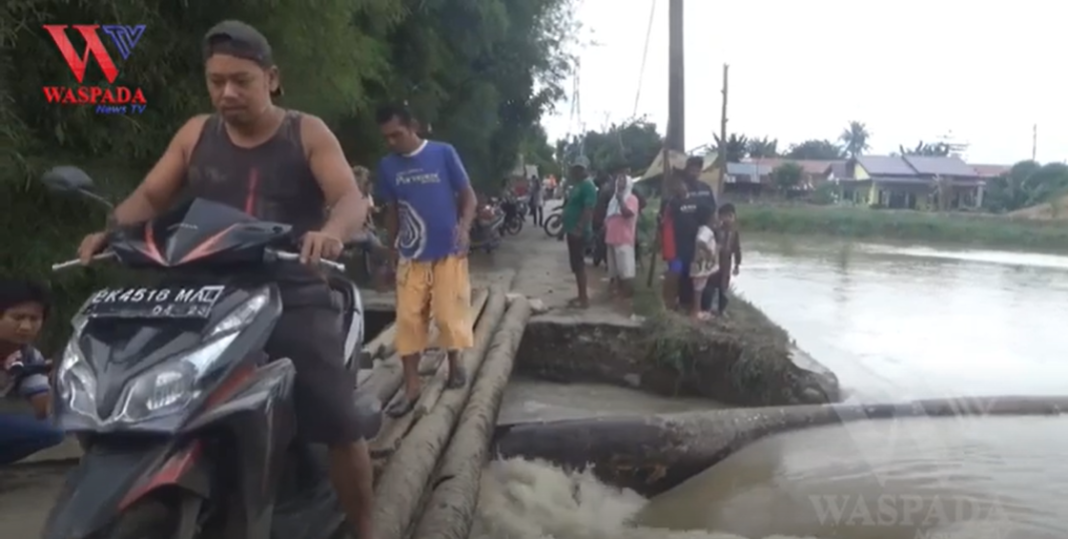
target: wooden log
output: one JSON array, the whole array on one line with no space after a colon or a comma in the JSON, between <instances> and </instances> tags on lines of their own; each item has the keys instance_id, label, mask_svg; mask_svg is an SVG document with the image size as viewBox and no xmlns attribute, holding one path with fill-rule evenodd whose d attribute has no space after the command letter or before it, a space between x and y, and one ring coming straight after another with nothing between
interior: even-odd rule
<instances>
[{"instance_id":1,"label":"wooden log","mask_svg":"<svg viewBox=\"0 0 1068 539\"><path fill-rule=\"evenodd\" d=\"M390 324L371 341L363 347L363 352L369 355L373 360L385 359L393 355L394 351L394 343L396 332L396 322Z\"/></svg>"},{"instance_id":2,"label":"wooden log","mask_svg":"<svg viewBox=\"0 0 1068 539\"><path fill-rule=\"evenodd\" d=\"M434 487L413 535L413 539L465 539L469 537L479 495L482 468L486 461L503 395L514 366L515 356L531 313L530 305L525 298L517 298L511 301L507 312L495 335L488 355L477 377L469 400L464 410L454 436L442 459L433 483Z\"/></svg>"},{"instance_id":3,"label":"wooden log","mask_svg":"<svg viewBox=\"0 0 1068 539\"><path fill-rule=\"evenodd\" d=\"M417 418L414 413L410 413L395 419L386 414L383 419L383 424L379 434L370 444L370 451L373 459L387 458L395 451ZM432 373L446 366L445 351L440 350L428 351L420 360L420 369L430 369ZM386 404L387 407L394 400L401 397L404 391L403 382L400 387ZM426 393L422 393L418 402L422 402Z\"/></svg>"},{"instance_id":4,"label":"wooden log","mask_svg":"<svg viewBox=\"0 0 1068 539\"><path fill-rule=\"evenodd\" d=\"M655 416L609 417L501 425L496 428L493 454L498 458L542 459L568 469L583 469L592 464L595 475L603 482L621 488L630 488L647 497L655 496L671 489L749 444L765 436L803 428L868 420L897 420L908 418L997 415L1058 415L1068 413L1068 397L998 397L979 399L937 399L898 404L854 405L811 405L719 410Z\"/></svg>"},{"instance_id":5,"label":"wooden log","mask_svg":"<svg viewBox=\"0 0 1068 539\"><path fill-rule=\"evenodd\" d=\"M360 386L361 390L375 395L384 403L388 403L401 385L403 380L403 368L398 356L394 354L389 358L376 364L370 375L366 377ZM489 291L485 289L476 289L472 295L472 306L485 305L482 297L488 297ZM481 315L482 309L472 309L472 324Z\"/></svg>"},{"instance_id":6,"label":"wooden log","mask_svg":"<svg viewBox=\"0 0 1068 539\"><path fill-rule=\"evenodd\" d=\"M449 390L443 393L438 403L429 414L416 423L399 448L384 467L376 491L374 517L374 539L403 539L417 511L430 475L436 466L439 457L449 441L458 418L470 394L472 379L463 389ZM476 327L474 347L464 352L462 359L463 364L470 374L478 371L486 355L490 342L506 306L506 300L503 292L495 290L491 292L484 312Z\"/></svg>"}]
</instances>

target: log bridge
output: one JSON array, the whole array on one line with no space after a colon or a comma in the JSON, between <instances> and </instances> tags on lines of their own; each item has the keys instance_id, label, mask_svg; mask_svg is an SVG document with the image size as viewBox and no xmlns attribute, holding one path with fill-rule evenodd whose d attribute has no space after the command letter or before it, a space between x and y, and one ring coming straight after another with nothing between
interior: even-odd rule
<instances>
[{"instance_id":1,"label":"log bridge","mask_svg":"<svg viewBox=\"0 0 1068 539\"><path fill-rule=\"evenodd\" d=\"M475 329L474 346L463 354L462 361L468 373L474 374L463 389L444 391L448 371L444 351L430 351L421 359L420 372L423 376L423 391L412 413L397 419L387 418L379 434L370 445L375 466L375 538L380 539L465 539L469 536L477 504L482 468L487 459L498 411L531 310L527 298L497 289L479 289L473 293L471 314ZM391 323L363 349L374 366L361 372L359 387L362 392L374 394L384 403L390 402L402 389L402 367L392 345L395 328Z\"/></svg>"}]
</instances>

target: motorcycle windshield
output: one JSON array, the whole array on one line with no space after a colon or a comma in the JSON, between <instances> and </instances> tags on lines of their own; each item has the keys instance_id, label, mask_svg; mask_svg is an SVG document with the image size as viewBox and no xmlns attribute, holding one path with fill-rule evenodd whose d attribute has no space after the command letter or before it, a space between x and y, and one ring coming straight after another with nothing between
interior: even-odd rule
<instances>
[{"instance_id":1,"label":"motorcycle windshield","mask_svg":"<svg viewBox=\"0 0 1068 539\"><path fill-rule=\"evenodd\" d=\"M261 221L229 205L202 199L193 199L146 223L122 229L111 242L111 247L122 261L131 265L148 265L173 267L202 262L227 263L260 262L263 258L263 248L288 235L291 229L290 225Z\"/></svg>"}]
</instances>

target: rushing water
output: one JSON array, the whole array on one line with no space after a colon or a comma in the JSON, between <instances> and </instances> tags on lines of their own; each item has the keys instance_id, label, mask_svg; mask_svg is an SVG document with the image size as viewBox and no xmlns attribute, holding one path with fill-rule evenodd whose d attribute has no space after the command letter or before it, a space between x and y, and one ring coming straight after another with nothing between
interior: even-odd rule
<instances>
[{"instance_id":1,"label":"rushing water","mask_svg":"<svg viewBox=\"0 0 1068 539\"><path fill-rule=\"evenodd\" d=\"M651 501L606 486L587 474L568 474L543 463L521 461L493 462L485 472L475 539L683 539L797 537L857 539L1051 539L1068 537L1068 506L1060 495L1068 485L1068 420L1061 418L895 419L824 427L773 436L754 443L681 486ZM1068 257L1033 254L771 238L748 238L742 275L735 281L739 291L795 336L798 345L837 373L849 400L867 402L973 395L1068 395L1068 339L1063 328L1068 316ZM627 390L584 385L561 386L520 379L508 389L501 422L620 413L661 413L706 408L707 403L661 399Z\"/></svg>"}]
</instances>

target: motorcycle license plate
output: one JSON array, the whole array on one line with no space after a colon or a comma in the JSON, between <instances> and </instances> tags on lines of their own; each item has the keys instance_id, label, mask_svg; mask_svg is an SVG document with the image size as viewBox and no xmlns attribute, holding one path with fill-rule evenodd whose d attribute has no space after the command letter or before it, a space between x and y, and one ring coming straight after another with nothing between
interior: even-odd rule
<instances>
[{"instance_id":1,"label":"motorcycle license plate","mask_svg":"<svg viewBox=\"0 0 1068 539\"><path fill-rule=\"evenodd\" d=\"M223 295L226 287L220 285L188 287L151 288L145 287L106 289L97 292L92 296L83 311L84 315L96 319L107 318L130 319L203 319L209 317L214 306Z\"/></svg>"}]
</instances>

